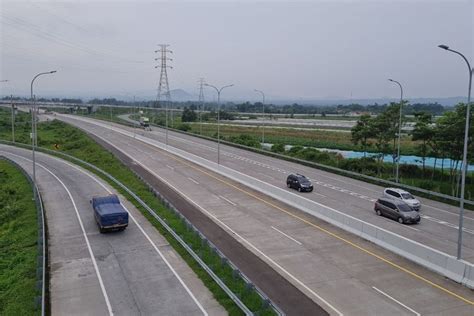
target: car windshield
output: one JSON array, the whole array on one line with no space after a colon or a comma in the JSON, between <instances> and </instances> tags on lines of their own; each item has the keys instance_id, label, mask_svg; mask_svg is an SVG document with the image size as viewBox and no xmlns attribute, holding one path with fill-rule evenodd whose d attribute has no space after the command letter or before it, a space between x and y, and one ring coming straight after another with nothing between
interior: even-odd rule
<instances>
[{"instance_id":1,"label":"car windshield","mask_svg":"<svg viewBox=\"0 0 474 316\"><path fill-rule=\"evenodd\" d=\"M400 204L399 206L398 204L398 209L402 212L411 212L412 210L408 205L404 204Z\"/></svg>"},{"instance_id":2,"label":"car windshield","mask_svg":"<svg viewBox=\"0 0 474 316\"><path fill-rule=\"evenodd\" d=\"M401 194L404 200L405 199L414 199L414 198L411 194L407 193L401 193Z\"/></svg>"},{"instance_id":3,"label":"car windshield","mask_svg":"<svg viewBox=\"0 0 474 316\"><path fill-rule=\"evenodd\" d=\"M310 183L308 179L304 177L299 177L298 179L300 183L301 183L305 184Z\"/></svg>"}]
</instances>

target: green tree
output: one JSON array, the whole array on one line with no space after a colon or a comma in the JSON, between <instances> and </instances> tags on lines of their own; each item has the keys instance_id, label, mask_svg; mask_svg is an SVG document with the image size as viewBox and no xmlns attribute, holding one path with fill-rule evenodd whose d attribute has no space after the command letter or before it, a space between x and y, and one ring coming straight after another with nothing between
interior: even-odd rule
<instances>
[{"instance_id":1,"label":"green tree","mask_svg":"<svg viewBox=\"0 0 474 316\"><path fill-rule=\"evenodd\" d=\"M431 140L434 136L434 129L431 124L432 120L432 115L428 113L424 112L416 112L415 115L415 124L414 128L412 132L412 141L420 141L422 142L417 151L422 158L422 168L423 172L422 175L424 178L425 172L425 164L426 158L428 154L429 148L429 144Z\"/></svg>"},{"instance_id":2,"label":"green tree","mask_svg":"<svg viewBox=\"0 0 474 316\"><path fill-rule=\"evenodd\" d=\"M451 159L450 170L450 178L452 185L452 189L453 195L457 195L457 187L459 176L459 168L460 170L464 144L464 138L466 118L466 104L460 103L455 108L453 111L445 112L436 122L436 140L440 143L442 151L446 153L446 156ZM472 160L473 144L472 139L474 135L474 127L470 124L468 148L468 161Z\"/></svg>"},{"instance_id":3,"label":"green tree","mask_svg":"<svg viewBox=\"0 0 474 316\"><path fill-rule=\"evenodd\" d=\"M359 119L356 124L351 130L351 141L356 145L360 143L364 152L364 157L366 157L367 148L373 144L368 139L374 137L374 130L372 124L372 117L368 114L363 114Z\"/></svg>"},{"instance_id":4,"label":"green tree","mask_svg":"<svg viewBox=\"0 0 474 316\"><path fill-rule=\"evenodd\" d=\"M393 129L390 128L392 123L390 115L388 115L385 111L373 119L372 125L372 129L374 134L375 142L375 146L380 155L377 156L378 168L377 172L380 177L381 170L381 166L383 162L384 156L388 154L390 150L389 142L393 139L394 134Z\"/></svg>"},{"instance_id":5,"label":"green tree","mask_svg":"<svg viewBox=\"0 0 474 316\"><path fill-rule=\"evenodd\" d=\"M182 113L182 116L181 121L184 122L192 122L196 121L197 117L197 116L196 112L192 109L185 107Z\"/></svg>"}]
</instances>

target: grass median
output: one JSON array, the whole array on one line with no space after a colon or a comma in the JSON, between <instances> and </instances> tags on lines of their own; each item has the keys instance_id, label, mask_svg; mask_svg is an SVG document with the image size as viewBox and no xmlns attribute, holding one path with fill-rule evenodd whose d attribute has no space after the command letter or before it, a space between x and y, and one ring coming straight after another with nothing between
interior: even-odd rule
<instances>
[{"instance_id":1,"label":"grass median","mask_svg":"<svg viewBox=\"0 0 474 316\"><path fill-rule=\"evenodd\" d=\"M30 315L38 313L35 304L35 297L39 295L36 285L37 252L37 236L38 232L36 207L33 198L33 192L32 187L22 172L15 166L6 160L0 159L0 315Z\"/></svg>"}]
</instances>

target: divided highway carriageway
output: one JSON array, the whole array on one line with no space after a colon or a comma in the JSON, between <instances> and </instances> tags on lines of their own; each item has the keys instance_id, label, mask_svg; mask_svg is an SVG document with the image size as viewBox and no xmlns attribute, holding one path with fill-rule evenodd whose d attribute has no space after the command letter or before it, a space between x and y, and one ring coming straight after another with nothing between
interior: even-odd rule
<instances>
[{"instance_id":1,"label":"divided highway carriageway","mask_svg":"<svg viewBox=\"0 0 474 316\"><path fill-rule=\"evenodd\" d=\"M47 219L50 275L50 310L52 315L225 315L225 310L213 299L212 295L187 265L148 221L131 203L120 197L122 203L129 213L129 227L123 232L100 234L95 221L90 201L93 195L105 195L117 192L102 180L90 172L61 159L41 153L36 153L36 177L45 208L45 215ZM31 151L0 144L0 154L16 162L32 175Z\"/></svg>"},{"instance_id":2,"label":"divided highway carriageway","mask_svg":"<svg viewBox=\"0 0 474 316\"><path fill-rule=\"evenodd\" d=\"M474 315L474 295L473 291L369 242L331 225L301 211L296 207L286 204L190 162L173 154L173 150L180 149L211 161L216 161L216 143L169 131L167 148L162 146L165 141L164 130L156 128L151 132L85 118L58 114L56 117L86 131L129 159L133 164L138 165L181 195L253 253L267 263L276 271L331 314L364 315ZM441 203L421 199L424 206L422 224L415 226L407 226L375 216L372 203L383 192L381 187L235 148L222 145L221 150L221 164L265 182L286 189L285 180L289 172L303 173L311 178L315 187L315 192L303 195L308 199L370 222L376 225L444 252L451 253L455 251L456 230L453 226L457 220L456 209ZM474 229L474 217L469 213L466 220L465 253L468 261L473 259L474 238L470 232Z\"/></svg>"}]
</instances>

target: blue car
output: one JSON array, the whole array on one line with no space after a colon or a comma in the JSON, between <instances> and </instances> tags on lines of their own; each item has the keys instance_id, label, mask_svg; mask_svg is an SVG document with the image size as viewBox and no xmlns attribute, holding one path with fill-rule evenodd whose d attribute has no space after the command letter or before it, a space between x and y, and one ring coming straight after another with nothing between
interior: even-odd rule
<instances>
[{"instance_id":1,"label":"blue car","mask_svg":"<svg viewBox=\"0 0 474 316\"><path fill-rule=\"evenodd\" d=\"M91 201L92 206L94 210L94 214L95 220L98 226L101 233L105 233L107 231L118 230L120 231L125 229L128 225L128 219L129 215L128 213L121 204L116 194L103 197L93 197Z\"/></svg>"}]
</instances>

